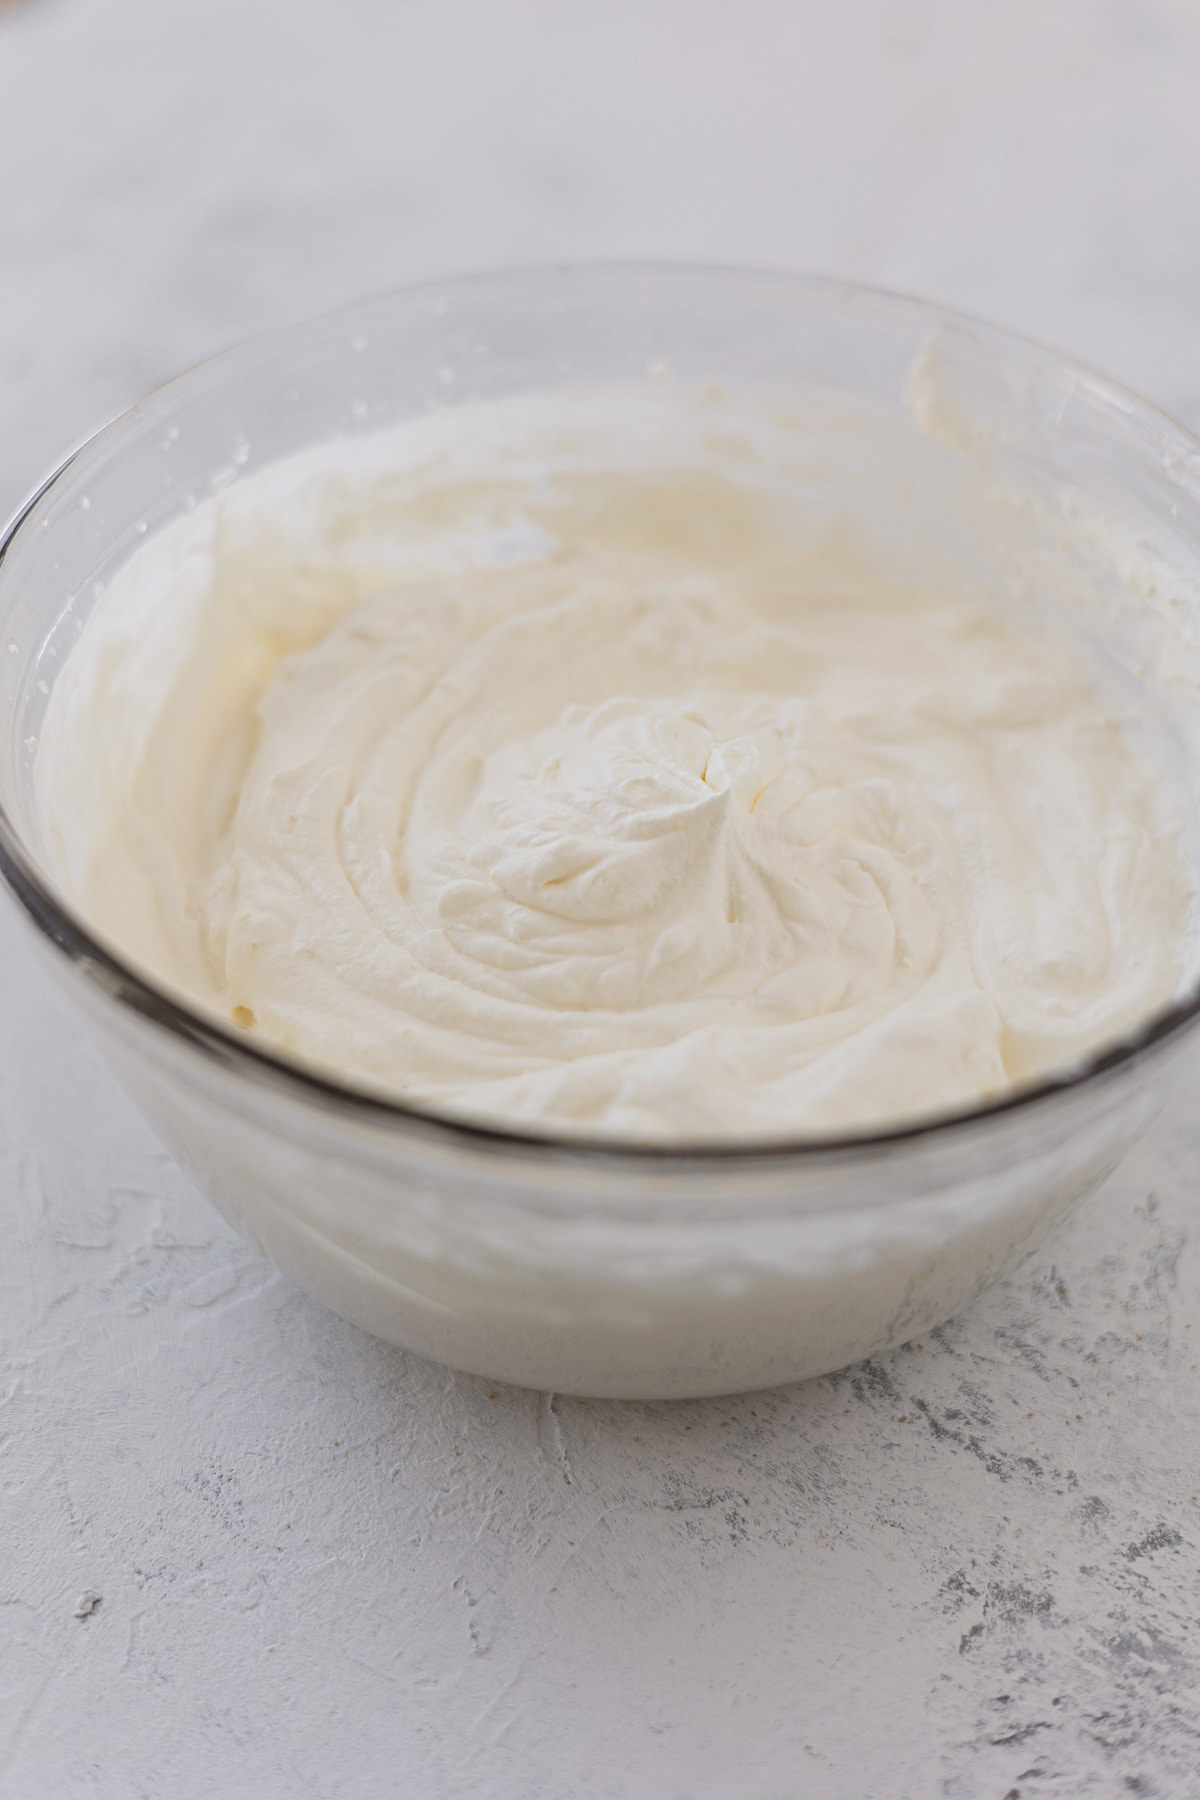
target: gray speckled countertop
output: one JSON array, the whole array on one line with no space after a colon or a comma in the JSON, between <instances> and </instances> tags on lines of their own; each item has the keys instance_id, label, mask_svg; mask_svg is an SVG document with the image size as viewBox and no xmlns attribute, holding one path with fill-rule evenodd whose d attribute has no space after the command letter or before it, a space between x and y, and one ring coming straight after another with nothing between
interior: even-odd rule
<instances>
[{"instance_id":1,"label":"gray speckled countertop","mask_svg":"<svg viewBox=\"0 0 1200 1800\"><path fill-rule=\"evenodd\" d=\"M1190 1094L1036 1261L925 1343L805 1388L681 1406L584 1403L488 1387L383 1349L318 1309L239 1244L157 1149L36 967L6 912L0 923L0 1415L0 1796L486 1800L895 1800L1200 1795L1200 1274L1192 1226L1200 1137ZM0 503L9 507L68 442L161 377L241 333L393 281L476 266L588 254L697 256L813 267L930 293L1070 348L1200 421L1200 11L1191 0L858 0L858 4L362 0L11 0L0 11Z\"/></svg>"}]
</instances>

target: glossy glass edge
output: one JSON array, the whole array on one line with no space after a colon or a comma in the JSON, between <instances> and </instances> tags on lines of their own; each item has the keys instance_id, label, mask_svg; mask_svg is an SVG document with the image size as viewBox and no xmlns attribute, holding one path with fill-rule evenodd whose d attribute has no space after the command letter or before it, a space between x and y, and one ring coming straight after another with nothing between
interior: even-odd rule
<instances>
[{"instance_id":1,"label":"glossy glass edge","mask_svg":"<svg viewBox=\"0 0 1200 1800\"><path fill-rule=\"evenodd\" d=\"M297 1060L259 1047L187 1007L94 937L68 903L54 894L26 856L16 827L0 804L0 877L43 936L115 1006L126 1008L210 1060L298 1101L316 1102L322 1111L393 1130L403 1138L510 1155L530 1153L557 1161L685 1171L696 1166L862 1161L957 1138L973 1129L1031 1113L1126 1069L1200 1020L1200 992L1151 1015L1140 1029L1064 1073L979 1107L917 1120L911 1124L865 1132L715 1143L646 1144L573 1134L523 1132L472 1122L400 1102L327 1076ZM669 281L758 282L920 316L930 324L963 327L1028 360L1031 353L1067 375L1086 378L1093 392L1128 416L1140 414L1161 439L1200 458L1200 440L1158 406L1090 366L1007 329L912 295L838 279L767 268L632 260L559 264L464 275L386 290L240 341L180 372L80 442L37 486L0 535L0 568L29 517L84 455L155 404L216 368L352 318L377 305L577 276L654 278Z\"/></svg>"}]
</instances>

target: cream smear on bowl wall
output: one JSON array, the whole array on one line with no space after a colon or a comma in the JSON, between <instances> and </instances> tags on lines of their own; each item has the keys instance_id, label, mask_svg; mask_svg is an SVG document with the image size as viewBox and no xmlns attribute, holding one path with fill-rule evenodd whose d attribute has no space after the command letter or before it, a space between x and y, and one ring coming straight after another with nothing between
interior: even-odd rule
<instances>
[{"instance_id":1,"label":"cream smear on bowl wall","mask_svg":"<svg viewBox=\"0 0 1200 1800\"><path fill-rule=\"evenodd\" d=\"M908 570L838 512L839 454L903 457L884 424L806 408L788 415L738 394L677 392L516 398L433 417L278 463L178 521L132 558L97 605L53 693L40 738L37 799L57 878L96 930L166 987L274 1048L348 1081L478 1123L653 1143L733 1142L876 1129L973 1107L1056 1073L1130 1030L1180 989L1193 888L1184 828L1188 805L1149 700L1115 681L1051 593L1026 600L929 557ZM926 382L924 413L945 428Z\"/></svg>"}]
</instances>

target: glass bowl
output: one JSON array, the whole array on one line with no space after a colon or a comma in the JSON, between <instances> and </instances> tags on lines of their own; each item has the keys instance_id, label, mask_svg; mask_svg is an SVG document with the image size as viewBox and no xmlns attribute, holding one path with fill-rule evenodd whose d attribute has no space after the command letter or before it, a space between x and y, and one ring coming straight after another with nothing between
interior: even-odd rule
<instances>
[{"instance_id":1,"label":"glass bowl","mask_svg":"<svg viewBox=\"0 0 1200 1800\"><path fill-rule=\"evenodd\" d=\"M661 380L725 384L878 422L890 435L890 475L865 470L848 503L886 551L917 566L924 555L1012 586L1062 577L1116 666L1153 691L1192 774L1200 768L1199 444L1154 409L1081 367L1005 334L912 300L820 280L742 271L638 266L570 268L453 281L377 297L232 350L157 391L70 456L24 507L0 547L0 870L50 964L148 1121L224 1214L285 1273L348 1320L411 1351L493 1379L590 1396L673 1398L737 1391L808 1378L903 1342L950 1316L1036 1244L1149 1123L1195 1042L1197 1007L1189 989L1135 1034L1054 1080L968 1114L842 1139L669 1149L538 1136L456 1123L322 1077L183 1006L94 936L50 877L33 805L33 773L44 706L99 590L151 535L228 484L310 445L380 429L420 413L509 395Z\"/></svg>"}]
</instances>

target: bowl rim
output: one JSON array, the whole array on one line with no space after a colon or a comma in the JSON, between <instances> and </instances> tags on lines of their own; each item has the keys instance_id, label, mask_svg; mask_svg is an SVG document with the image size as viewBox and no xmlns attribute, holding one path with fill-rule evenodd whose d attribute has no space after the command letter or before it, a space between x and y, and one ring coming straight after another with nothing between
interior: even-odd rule
<instances>
[{"instance_id":1,"label":"bowl rim","mask_svg":"<svg viewBox=\"0 0 1200 1800\"><path fill-rule=\"evenodd\" d=\"M424 1139L464 1149L667 1170L873 1158L955 1139L977 1127L1032 1113L1124 1070L1200 1021L1200 989L1153 1012L1134 1029L1054 1074L976 1106L918 1116L910 1121L857 1131L732 1139L643 1141L596 1134L506 1127L407 1102L251 1040L158 982L94 933L69 901L59 896L26 851L21 833L0 802L0 879L44 937L107 998L217 1064L327 1113L342 1114L410 1141ZM181 370L79 440L30 493L0 533L0 570L31 516L78 461L151 406L215 369L348 320L373 306L469 293L495 286L594 277L758 282L928 319L929 325L959 326L1007 351L1046 362L1061 372L1086 381L1092 401L1103 400L1127 420L1139 415L1159 439L1200 459L1200 438L1157 404L1084 362L977 316L912 294L838 277L768 266L630 258L573 260L486 270L389 287L241 338Z\"/></svg>"}]
</instances>

